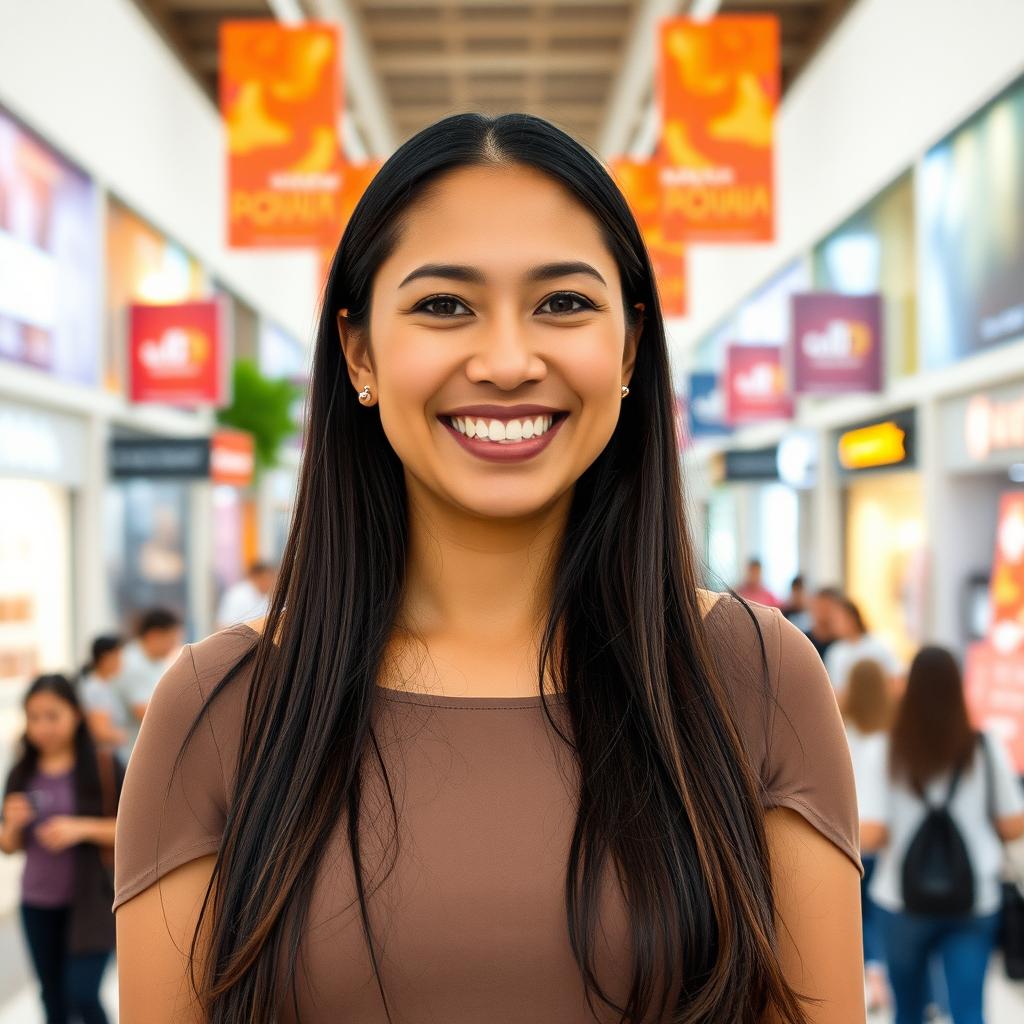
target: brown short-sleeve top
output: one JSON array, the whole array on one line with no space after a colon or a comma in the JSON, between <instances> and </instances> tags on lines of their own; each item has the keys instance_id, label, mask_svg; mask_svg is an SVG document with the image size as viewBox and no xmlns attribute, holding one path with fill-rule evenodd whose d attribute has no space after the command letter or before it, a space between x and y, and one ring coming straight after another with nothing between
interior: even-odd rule
<instances>
[{"instance_id":1,"label":"brown short-sleeve top","mask_svg":"<svg viewBox=\"0 0 1024 1024\"><path fill-rule=\"evenodd\" d=\"M364 795L370 913L394 1024L470 1024L532 1021L585 1024L608 1019L591 1015L566 930L563 882L575 810L570 754L548 724L539 697L447 697L379 687L377 734L399 808L398 861L379 889L373 871L373 837L388 832L390 809L383 829L373 825L374 807L390 808L381 794ZM241 624L187 647L155 689L129 762L116 823L114 910L175 867L218 849L232 787L248 679L244 671L213 705L193 739L164 801L174 757L203 700L229 667L257 639L253 629ZM860 868L854 774L833 690L813 645L776 610L751 603L768 656L770 687L764 687L760 643L750 615L736 598L722 597L704 619L744 748L759 771L764 807L786 806L800 814ZM317 879L306 932L301 939L295 985L302 1022L383 1024L386 1020L363 937L343 820L339 822ZM602 907L595 959L603 986L621 999L628 992L627 922L622 905L612 895ZM294 1023L290 997L276 1020ZM561 698L547 698L557 715Z\"/></svg>"}]
</instances>

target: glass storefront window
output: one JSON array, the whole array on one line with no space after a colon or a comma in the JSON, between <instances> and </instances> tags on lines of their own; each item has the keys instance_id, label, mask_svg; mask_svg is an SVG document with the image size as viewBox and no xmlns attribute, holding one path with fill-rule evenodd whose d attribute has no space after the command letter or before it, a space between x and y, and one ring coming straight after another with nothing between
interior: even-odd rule
<instances>
[{"instance_id":1,"label":"glass storefront window","mask_svg":"<svg viewBox=\"0 0 1024 1024\"><path fill-rule=\"evenodd\" d=\"M883 296L886 370L889 379L911 375L917 372L916 248L915 244L913 176L908 174L899 179L818 245L813 252L813 281L815 289L853 295L879 293Z\"/></svg>"},{"instance_id":2,"label":"glass storefront window","mask_svg":"<svg viewBox=\"0 0 1024 1024\"><path fill-rule=\"evenodd\" d=\"M943 142L927 153L922 162L918 192L918 220L920 225L921 333L922 360L927 367L943 366L1006 341L1024 337L1024 79L1020 80Z\"/></svg>"}]
</instances>

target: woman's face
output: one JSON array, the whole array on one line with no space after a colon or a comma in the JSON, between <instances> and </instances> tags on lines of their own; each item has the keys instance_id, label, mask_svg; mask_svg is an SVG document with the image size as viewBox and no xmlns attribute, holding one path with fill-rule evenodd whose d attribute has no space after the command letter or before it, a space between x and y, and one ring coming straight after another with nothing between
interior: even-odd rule
<instances>
[{"instance_id":1,"label":"woman's face","mask_svg":"<svg viewBox=\"0 0 1024 1024\"><path fill-rule=\"evenodd\" d=\"M49 753L60 750L72 742L79 723L79 715L69 703L52 693L43 691L32 695L26 703L26 731L29 739L42 753Z\"/></svg>"},{"instance_id":2,"label":"woman's face","mask_svg":"<svg viewBox=\"0 0 1024 1024\"><path fill-rule=\"evenodd\" d=\"M118 675L122 671L123 660L121 648L116 648L103 655L98 661L96 665L96 672L101 678L108 679Z\"/></svg>"},{"instance_id":3,"label":"woman's face","mask_svg":"<svg viewBox=\"0 0 1024 1024\"><path fill-rule=\"evenodd\" d=\"M355 391L368 384L387 437L413 481L448 502L480 516L515 517L538 510L565 493L608 444L620 414L622 384L628 383L634 365L639 325L627 332L619 273L592 215L557 182L530 167L466 167L447 173L406 215L398 245L374 277L368 343L338 321Z\"/></svg>"}]
</instances>

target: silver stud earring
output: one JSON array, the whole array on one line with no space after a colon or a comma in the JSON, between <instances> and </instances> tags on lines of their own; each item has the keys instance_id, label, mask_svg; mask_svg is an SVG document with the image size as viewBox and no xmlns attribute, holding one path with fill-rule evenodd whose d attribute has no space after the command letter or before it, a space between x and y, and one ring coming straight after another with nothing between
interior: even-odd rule
<instances>
[{"instance_id":1,"label":"silver stud earring","mask_svg":"<svg viewBox=\"0 0 1024 1024\"><path fill-rule=\"evenodd\" d=\"M367 401L371 398L369 386L366 384L358 396L361 401Z\"/></svg>"},{"instance_id":2,"label":"silver stud earring","mask_svg":"<svg viewBox=\"0 0 1024 1024\"><path fill-rule=\"evenodd\" d=\"M623 398L627 396L630 390L628 386L622 384L621 389L621 395Z\"/></svg>"}]
</instances>

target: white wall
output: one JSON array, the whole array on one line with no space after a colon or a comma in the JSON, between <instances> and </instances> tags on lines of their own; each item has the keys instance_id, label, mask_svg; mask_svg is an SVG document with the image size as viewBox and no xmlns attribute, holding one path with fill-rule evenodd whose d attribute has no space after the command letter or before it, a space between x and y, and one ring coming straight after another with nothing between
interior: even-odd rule
<instances>
[{"instance_id":1,"label":"white wall","mask_svg":"<svg viewBox=\"0 0 1024 1024\"><path fill-rule=\"evenodd\" d=\"M79 164L108 189L198 257L234 292L305 341L311 338L317 287L317 257L304 251L228 251L225 246L223 146L218 113L131 0L0 0L0 102Z\"/></svg>"},{"instance_id":2,"label":"white wall","mask_svg":"<svg viewBox=\"0 0 1024 1024\"><path fill-rule=\"evenodd\" d=\"M769 245L693 248L690 257L691 316L673 323L672 336L678 352L694 342L751 291L792 258L815 243L915 161L917 157L1024 70L1024 2L1020 0L859 0L785 98L777 122L777 243Z\"/></svg>"}]
</instances>

